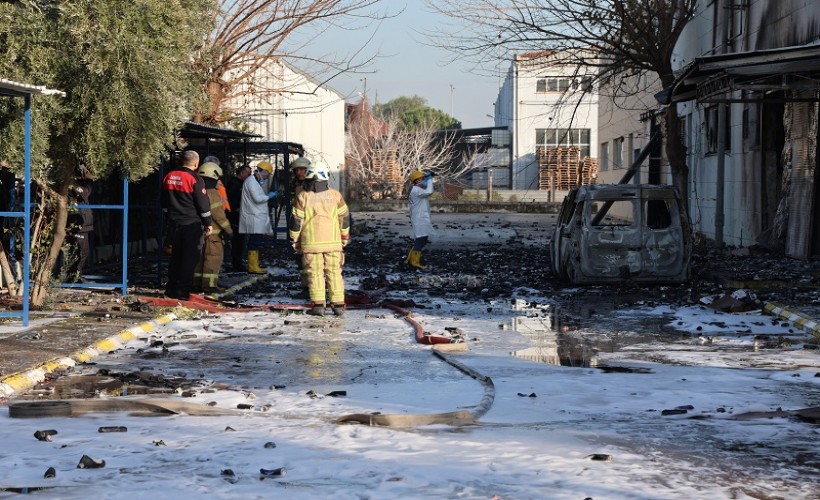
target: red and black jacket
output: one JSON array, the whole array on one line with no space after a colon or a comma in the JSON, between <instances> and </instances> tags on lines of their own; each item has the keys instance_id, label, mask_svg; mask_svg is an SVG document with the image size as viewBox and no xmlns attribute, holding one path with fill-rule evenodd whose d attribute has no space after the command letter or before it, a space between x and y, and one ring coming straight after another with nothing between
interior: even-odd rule
<instances>
[{"instance_id":1,"label":"red and black jacket","mask_svg":"<svg viewBox=\"0 0 820 500\"><path fill-rule=\"evenodd\" d=\"M202 226L209 226L212 222L210 211L210 202L206 192L206 188L203 179L187 167L167 172L163 180L162 187L162 209L170 221L179 226L183 226L201 222Z\"/></svg>"}]
</instances>

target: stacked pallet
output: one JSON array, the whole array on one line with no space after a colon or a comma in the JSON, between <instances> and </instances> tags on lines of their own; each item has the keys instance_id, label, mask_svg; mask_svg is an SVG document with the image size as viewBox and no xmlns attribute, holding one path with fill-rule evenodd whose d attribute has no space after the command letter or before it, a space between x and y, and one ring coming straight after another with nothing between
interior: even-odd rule
<instances>
[{"instance_id":1,"label":"stacked pallet","mask_svg":"<svg viewBox=\"0 0 820 500\"><path fill-rule=\"evenodd\" d=\"M401 170L398 160L396 149L374 151L374 155L371 162L371 174L367 182L373 191L380 192L388 197L392 196L399 192L403 181Z\"/></svg>"},{"instance_id":2,"label":"stacked pallet","mask_svg":"<svg viewBox=\"0 0 820 500\"><path fill-rule=\"evenodd\" d=\"M595 184L598 173L598 162L596 158L589 157L585 157L582 162L581 167L580 175L582 185L586 185Z\"/></svg>"},{"instance_id":3,"label":"stacked pallet","mask_svg":"<svg viewBox=\"0 0 820 500\"><path fill-rule=\"evenodd\" d=\"M580 157L580 147L548 147L540 146L535 149L539 167L538 184L538 190L568 190L581 185L593 184L597 176L597 160L587 156L582 161Z\"/></svg>"}]
</instances>

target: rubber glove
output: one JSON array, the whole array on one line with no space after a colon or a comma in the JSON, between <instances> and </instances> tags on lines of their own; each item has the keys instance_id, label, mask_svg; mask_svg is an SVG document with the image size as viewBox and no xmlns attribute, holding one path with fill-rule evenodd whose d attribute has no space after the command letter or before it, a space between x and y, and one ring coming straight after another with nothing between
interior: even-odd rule
<instances>
[{"instance_id":1,"label":"rubber glove","mask_svg":"<svg viewBox=\"0 0 820 500\"><path fill-rule=\"evenodd\" d=\"M279 193L277 192L279 191L272 191L268 193L268 198L269 200L273 200L277 198Z\"/></svg>"}]
</instances>

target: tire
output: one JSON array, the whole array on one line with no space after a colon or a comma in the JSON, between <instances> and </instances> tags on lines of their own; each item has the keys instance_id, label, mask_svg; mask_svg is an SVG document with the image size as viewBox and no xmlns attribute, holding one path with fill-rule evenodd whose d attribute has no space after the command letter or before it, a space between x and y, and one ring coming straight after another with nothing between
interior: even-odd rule
<instances>
[{"instance_id":1,"label":"tire","mask_svg":"<svg viewBox=\"0 0 820 500\"><path fill-rule=\"evenodd\" d=\"M11 403L9 406L9 416L12 418L32 418L55 417L71 417L71 403L64 401L30 401L26 402Z\"/></svg>"}]
</instances>

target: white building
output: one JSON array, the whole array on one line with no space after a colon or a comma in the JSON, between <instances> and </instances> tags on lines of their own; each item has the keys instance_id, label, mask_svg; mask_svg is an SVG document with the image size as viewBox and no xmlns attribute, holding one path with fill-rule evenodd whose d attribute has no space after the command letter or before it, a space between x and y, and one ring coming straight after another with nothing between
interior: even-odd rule
<instances>
[{"instance_id":1,"label":"white building","mask_svg":"<svg viewBox=\"0 0 820 500\"><path fill-rule=\"evenodd\" d=\"M632 164L649 142L653 120L659 108L655 95L662 88L656 76L644 75L630 76L618 81L617 85L600 86L599 91L599 164L598 183L612 184L620 182ZM637 184L651 182L666 184L671 184L671 175L667 162L659 162L657 174L650 176L649 162L644 161L629 182Z\"/></svg>"},{"instance_id":2,"label":"white building","mask_svg":"<svg viewBox=\"0 0 820 500\"><path fill-rule=\"evenodd\" d=\"M306 156L312 161L322 161L330 167L331 183L338 189L341 178L340 172L344 164L345 136L344 125L345 103L341 95L330 87L322 86L310 77L283 61L273 61L258 71L252 82L256 88L276 89L276 92L266 92L248 93L230 103L238 118L248 123L252 132L261 135L263 141L299 143L304 147ZM238 94L244 94L241 88Z\"/></svg>"},{"instance_id":3,"label":"white building","mask_svg":"<svg viewBox=\"0 0 820 500\"><path fill-rule=\"evenodd\" d=\"M512 160L511 179L512 189L523 190L537 190L539 169L536 152L539 147L580 147L582 157L598 158L598 97L596 91L589 89L589 79L583 75L584 68L562 64L559 52L545 51L518 55L514 60L499 91L495 106L495 126L507 126L512 136Z\"/></svg>"}]
</instances>

